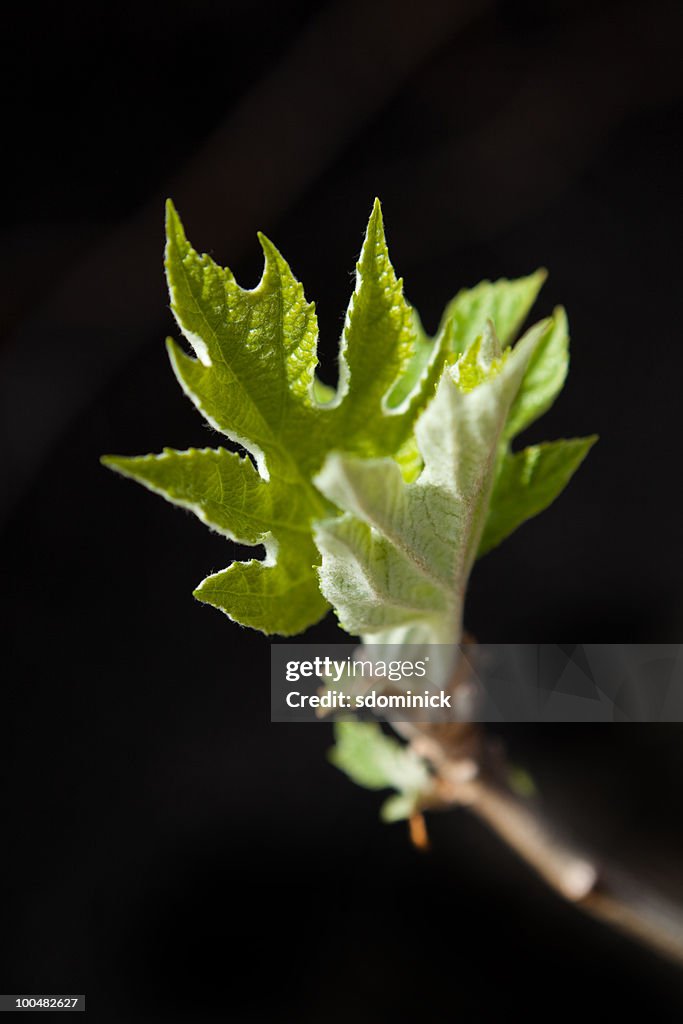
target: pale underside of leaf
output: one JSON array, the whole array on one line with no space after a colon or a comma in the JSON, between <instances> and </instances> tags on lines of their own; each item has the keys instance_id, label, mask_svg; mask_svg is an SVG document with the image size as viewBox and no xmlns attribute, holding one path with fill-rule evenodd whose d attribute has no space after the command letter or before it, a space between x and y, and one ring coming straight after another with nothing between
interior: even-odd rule
<instances>
[{"instance_id":1,"label":"pale underside of leaf","mask_svg":"<svg viewBox=\"0 0 683 1024\"><path fill-rule=\"evenodd\" d=\"M343 628L379 643L396 638L396 627L406 628L414 641L417 629L425 643L457 643L460 636L465 585L481 538L506 417L530 360L551 324L544 322L532 329L504 359L491 352L486 357L491 377L467 393L460 390L451 369L445 369L434 398L416 424L416 436L424 467L416 482L406 483L393 459L361 461L345 455L330 455L315 481L322 492L347 514L343 518L316 523L316 541L322 553L321 589L335 609Z\"/></svg>"}]
</instances>

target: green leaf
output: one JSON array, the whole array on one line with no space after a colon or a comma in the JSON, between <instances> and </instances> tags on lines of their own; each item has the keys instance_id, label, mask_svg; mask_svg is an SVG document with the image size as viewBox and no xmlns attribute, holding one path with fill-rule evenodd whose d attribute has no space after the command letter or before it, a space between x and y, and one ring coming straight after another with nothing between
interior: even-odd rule
<instances>
[{"instance_id":1,"label":"green leaf","mask_svg":"<svg viewBox=\"0 0 683 1024\"><path fill-rule=\"evenodd\" d=\"M315 536L323 559L320 571L321 590L334 607L343 629L380 643L458 644L461 636L465 587L482 535L507 416L530 361L552 323L548 320L533 327L514 348L504 353L490 325L453 366L444 370L435 396L417 422L415 435L424 466L416 481L406 483L396 462L390 458L362 460L339 454L330 454L315 481L324 495L347 514L317 522Z\"/></svg>"},{"instance_id":2,"label":"green leaf","mask_svg":"<svg viewBox=\"0 0 683 1024\"><path fill-rule=\"evenodd\" d=\"M420 793L399 793L390 797L383 803L380 809L380 817L383 822L388 823L393 823L411 818L415 811L419 809L420 801Z\"/></svg>"},{"instance_id":3,"label":"green leaf","mask_svg":"<svg viewBox=\"0 0 683 1024\"><path fill-rule=\"evenodd\" d=\"M446 339L443 335L439 338L432 339L427 336L418 313L412 309L413 332L415 340L413 354L402 375L398 380L389 398L389 406L394 407L400 405L417 385L425 372L436 351L445 351Z\"/></svg>"},{"instance_id":4,"label":"green leaf","mask_svg":"<svg viewBox=\"0 0 683 1024\"><path fill-rule=\"evenodd\" d=\"M265 559L236 562L202 581L194 593L237 621L269 633L295 634L321 618L331 599L345 628L380 639L445 638L450 642L460 626L464 588L475 551L487 551L556 497L584 457L592 439L530 449L513 456L509 442L547 409L563 386L568 364L568 332L564 310L556 309L553 327L509 349L545 278L544 270L518 280L489 282L459 292L447 308L435 340L428 338L389 260L379 202L375 202L357 267L356 282L340 342L338 389L322 384L316 376L318 331L315 311L279 251L261 235L265 270L256 289L242 289L231 272L193 250L171 203L167 210L166 269L174 316L194 355L170 339L168 351L179 383L212 427L248 452L247 458L221 448L164 452L158 456L104 458L104 464L195 513L203 522L234 541L265 548ZM319 548L323 558L321 595L318 580Z\"/></svg>"},{"instance_id":5,"label":"green leaf","mask_svg":"<svg viewBox=\"0 0 683 1024\"><path fill-rule=\"evenodd\" d=\"M448 350L458 355L464 353L482 332L487 321L491 321L502 346L508 346L513 342L532 307L547 276L546 270L541 269L526 277L513 280L501 279L494 282L485 281L470 289L462 289L448 305L444 313L437 337L442 333L446 335Z\"/></svg>"},{"instance_id":6,"label":"green leaf","mask_svg":"<svg viewBox=\"0 0 683 1024\"><path fill-rule=\"evenodd\" d=\"M558 497L580 465L597 439L594 435L585 438L557 441L529 447L516 454L506 453L494 487L488 516L479 549L480 556L500 543L524 522L544 510Z\"/></svg>"},{"instance_id":7,"label":"green leaf","mask_svg":"<svg viewBox=\"0 0 683 1024\"><path fill-rule=\"evenodd\" d=\"M566 313L562 307L557 307L553 314L553 327L544 338L531 359L518 394L512 406L505 428L505 436L507 440L513 439L550 408L563 386L567 375L569 362L569 335Z\"/></svg>"},{"instance_id":8,"label":"green leaf","mask_svg":"<svg viewBox=\"0 0 683 1024\"><path fill-rule=\"evenodd\" d=\"M507 418L498 458L498 471L479 551L480 557L496 546L524 522L547 508L561 493L596 440L597 436L532 446L513 455L509 442L537 419L551 406L564 385L569 365L569 334L566 314L563 308L557 307L553 315L553 325L534 352Z\"/></svg>"},{"instance_id":9,"label":"green leaf","mask_svg":"<svg viewBox=\"0 0 683 1024\"><path fill-rule=\"evenodd\" d=\"M462 289L447 306L434 340L427 336L416 311L414 317L416 340L413 358L391 395L391 404L396 403L406 396L415 385L436 353L444 351L452 358L462 355L484 332L487 322L493 323L498 338L503 346L511 345L531 309L547 275L542 269L526 277L513 280L501 279L494 282L485 281L470 289ZM396 455L406 481L415 480L422 466L414 439L410 437ZM538 375L540 371L536 371L529 383L531 392L529 404L539 389ZM558 345L549 346L548 363L553 364ZM566 360L564 372L559 383L559 391L566 372Z\"/></svg>"},{"instance_id":10,"label":"green leaf","mask_svg":"<svg viewBox=\"0 0 683 1024\"><path fill-rule=\"evenodd\" d=\"M410 816L417 806L421 793L429 788L430 776L424 761L409 747L384 733L378 724L373 722L343 721L335 724L335 745L329 753L329 760L357 784L372 790L395 789L398 795L389 799L382 808L382 816L385 821L396 821Z\"/></svg>"},{"instance_id":11,"label":"green leaf","mask_svg":"<svg viewBox=\"0 0 683 1024\"><path fill-rule=\"evenodd\" d=\"M205 579L195 593L198 598L226 608L239 606L241 616L255 628L268 632L274 619L282 632L295 633L304 628L311 609L318 609L318 618L324 614L327 606L308 570L316 554L311 551L310 530L299 525L298 514L305 520L308 510L301 493L292 495L291 501L285 499L282 490L265 482L249 459L220 448L179 452L166 448L162 454L133 458L108 457L104 461L107 466L141 483L173 503L189 509L207 525L232 540L245 545L265 544L265 561L236 562L228 569ZM275 561L279 546L280 554L276 569Z\"/></svg>"},{"instance_id":12,"label":"green leaf","mask_svg":"<svg viewBox=\"0 0 683 1024\"><path fill-rule=\"evenodd\" d=\"M328 607L319 591L315 568L319 556L311 535L311 521L334 511L313 485L312 478L332 449L369 457L396 453L410 435L414 421L432 393L444 358L438 345L415 386L398 407L389 408L388 397L413 356L416 340L413 314L389 260L379 202L373 208L357 269L356 287L351 300L340 345L340 381L336 394L316 379L318 329L315 311L279 251L260 234L265 263L262 279L254 290L240 288L231 272L192 248L170 201L167 210L166 270L174 318L195 353L192 358L172 339L167 343L172 366L183 389L211 426L247 450L256 464L220 449L182 452L166 451L159 456L105 458L105 464L193 512L209 525L242 544L265 545L265 561L237 562L203 581L194 593L199 599L217 607L238 622L269 633L296 634L318 620Z\"/></svg>"}]
</instances>

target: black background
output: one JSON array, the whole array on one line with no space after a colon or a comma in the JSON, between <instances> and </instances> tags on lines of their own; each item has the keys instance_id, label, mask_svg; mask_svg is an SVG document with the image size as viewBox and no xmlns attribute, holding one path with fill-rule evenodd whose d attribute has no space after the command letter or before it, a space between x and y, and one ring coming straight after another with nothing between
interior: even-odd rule
<instances>
[{"instance_id":1,"label":"black background","mask_svg":"<svg viewBox=\"0 0 683 1024\"><path fill-rule=\"evenodd\" d=\"M488 2L234 4L201 2L154 5L124 1L115 5L18 7L4 27L2 316L3 722L2 989L6 992L85 992L95 1020L363 1022L526 1019L534 1013L600 1015L628 1009L653 1020L677 1020L683 1006L680 972L564 906L463 812L433 819L431 854L414 852L402 826L380 826L377 795L356 788L325 762L329 727L269 725L266 641L192 601L192 586L233 555L225 542L182 513L101 469L97 456L215 442L171 377L161 341L171 326L161 269L163 197L174 196L194 245L230 265L246 286L259 280L258 228L273 237L318 305L323 373L334 379L334 353L371 198L382 197L393 260L429 329L460 285L550 268L537 313L567 304L572 330L572 369L566 391L529 439L599 432L602 439L559 503L476 567L468 605L468 627L485 641L677 641L681 640L680 405L683 354L680 326L682 15L677 3ZM510 756L530 768L559 827L681 900L683 746L680 727L508 728ZM309 634L315 640L338 637L330 618Z\"/></svg>"}]
</instances>

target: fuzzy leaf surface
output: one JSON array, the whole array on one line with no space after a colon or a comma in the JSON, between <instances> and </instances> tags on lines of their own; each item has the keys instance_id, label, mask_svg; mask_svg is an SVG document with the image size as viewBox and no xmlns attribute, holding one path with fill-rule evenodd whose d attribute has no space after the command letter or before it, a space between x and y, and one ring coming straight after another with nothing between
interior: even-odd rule
<instances>
[{"instance_id":1,"label":"fuzzy leaf surface","mask_svg":"<svg viewBox=\"0 0 683 1024\"><path fill-rule=\"evenodd\" d=\"M380 206L376 201L369 222L340 346L340 382L335 394L316 379L318 326L314 309L280 253L264 236L259 236L265 259L262 281L250 291L238 285L232 273L192 248L172 204L167 209L166 271L174 316L194 355L172 340L167 343L172 366L183 389L213 429L245 448L254 461L220 449L165 451L157 456L104 458L106 465L193 512L208 525L241 544L265 546L266 559L237 562L205 579L194 593L201 600L218 607L236 621L268 633L297 634L321 618L327 607L316 577L318 553L311 535L311 521L334 511L311 481L332 449L369 457L395 453L410 435L415 419L432 393L443 361L442 350L436 345L414 388L399 406L389 407L387 397L413 357L416 342L414 312L407 302L388 256Z\"/></svg>"},{"instance_id":2,"label":"fuzzy leaf surface","mask_svg":"<svg viewBox=\"0 0 683 1024\"><path fill-rule=\"evenodd\" d=\"M322 554L321 589L335 609L343 629L376 642L452 644L460 640L465 586L480 543L494 483L506 419L530 361L552 324L547 320L533 327L513 349L504 352L491 327L473 341L457 362L444 370L435 395L416 424L416 441L424 466L416 481L406 483L396 462L389 458L361 460L342 454L330 455L315 481L323 494L346 514L316 523L316 541Z\"/></svg>"}]
</instances>

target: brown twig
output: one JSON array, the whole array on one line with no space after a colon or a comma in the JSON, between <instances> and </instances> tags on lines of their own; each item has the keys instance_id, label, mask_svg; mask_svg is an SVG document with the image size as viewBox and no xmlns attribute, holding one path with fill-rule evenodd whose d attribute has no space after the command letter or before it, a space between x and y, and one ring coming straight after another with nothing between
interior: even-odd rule
<instances>
[{"instance_id":1,"label":"brown twig","mask_svg":"<svg viewBox=\"0 0 683 1024\"><path fill-rule=\"evenodd\" d=\"M428 761L433 770L433 790L425 795L424 806L432 809L465 806L494 832L560 896L602 922L626 934L683 966L683 910L644 890L643 886L599 867L592 857L576 850L553 833L530 802L514 792L507 781L507 771L499 749L490 743L481 727L451 723L438 726L395 725L397 729L418 753Z\"/></svg>"}]
</instances>

